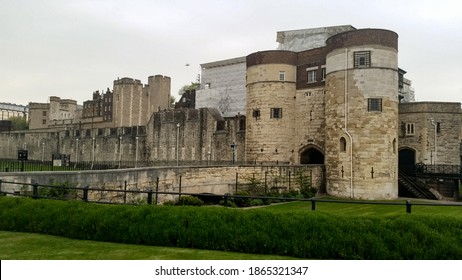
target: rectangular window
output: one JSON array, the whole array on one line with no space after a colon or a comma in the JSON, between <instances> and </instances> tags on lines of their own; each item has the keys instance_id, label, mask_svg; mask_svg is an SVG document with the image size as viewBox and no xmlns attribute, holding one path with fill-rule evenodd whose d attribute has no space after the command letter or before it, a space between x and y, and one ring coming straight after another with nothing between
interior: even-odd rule
<instances>
[{"instance_id":1,"label":"rectangular window","mask_svg":"<svg viewBox=\"0 0 462 280\"><path fill-rule=\"evenodd\" d=\"M442 123L438 122L436 124L436 131L437 133L441 133L441 124Z\"/></svg>"},{"instance_id":2,"label":"rectangular window","mask_svg":"<svg viewBox=\"0 0 462 280\"><path fill-rule=\"evenodd\" d=\"M241 118L240 120L239 118L239 130L241 131L245 130L246 126L246 120L245 118Z\"/></svg>"},{"instance_id":3,"label":"rectangular window","mask_svg":"<svg viewBox=\"0 0 462 280\"><path fill-rule=\"evenodd\" d=\"M282 108L271 108L270 117L272 118L279 119L277 118L282 118Z\"/></svg>"},{"instance_id":4,"label":"rectangular window","mask_svg":"<svg viewBox=\"0 0 462 280\"><path fill-rule=\"evenodd\" d=\"M307 71L307 83L315 83L316 81L316 70L309 70L311 71Z\"/></svg>"},{"instance_id":5,"label":"rectangular window","mask_svg":"<svg viewBox=\"0 0 462 280\"><path fill-rule=\"evenodd\" d=\"M45 116L47 116L47 111L43 111L42 115Z\"/></svg>"},{"instance_id":6,"label":"rectangular window","mask_svg":"<svg viewBox=\"0 0 462 280\"><path fill-rule=\"evenodd\" d=\"M279 74L279 80L281 81L285 81L285 72L284 71L280 71Z\"/></svg>"},{"instance_id":7,"label":"rectangular window","mask_svg":"<svg viewBox=\"0 0 462 280\"><path fill-rule=\"evenodd\" d=\"M369 51L361 51L357 52L354 52L354 67L357 68L366 68L371 66L370 61L370 56L371 52Z\"/></svg>"},{"instance_id":8,"label":"rectangular window","mask_svg":"<svg viewBox=\"0 0 462 280\"><path fill-rule=\"evenodd\" d=\"M322 74L322 81L325 81L326 77L326 67L325 66L321 68Z\"/></svg>"},{"instance_id":9,"label":"rectangular window","mask_svg":"<svg viewBox=\"0 0 462 280\"><path fill-rule=\"evenodd\" d=\"M382 110L382 99L380 98L368 98L368 111L371 112L381 112Z\"/></svg>"},{"instance_id":10,"label":"rectangular window","mask_svg":"<svg viewBox=\"0 0 462 280\"><path fill-rule=\"evenodd\" d=\"M256 118L260 118L260 109L253 109L252 116L252 117Z\"/></svg>"},{"instance_id":11,"label":"rectangular window","mask_svg":"<svg viewBox=\"0 0 462 280\"><path fill-rule=\"evenodd\" d=\"M46 124L46 120L42 120L42 124Z\"/></svg>"},{"instance_id":12,"label":"rectangular window","mask_svg":"<svg viewBox=\"0 0 462 280\"><path fill-rule=\"evenodd\" d=\"M408 135L410 136L414 135L415 132L414 123L406 123L406 131L405 135L408 136Z\"/></svg>"}]
</instances>

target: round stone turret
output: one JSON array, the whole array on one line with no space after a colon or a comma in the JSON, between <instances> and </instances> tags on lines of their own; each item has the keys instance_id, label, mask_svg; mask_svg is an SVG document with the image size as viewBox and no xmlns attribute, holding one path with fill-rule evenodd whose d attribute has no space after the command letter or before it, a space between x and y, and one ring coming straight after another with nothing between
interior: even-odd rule
<instances>
[{"instance_id":1,"label":"round stone turret","mask_svg":"<svg viewBox=\"0 0 462 280\"><path fill-rule=\"evenodd\" d=\"M393 199L398 197L398 154L397 150L398 100L398 54L397 43L398 35L392 31L377 29L364 29L340 33L329 38L326 42L327 53L326 62L326 98L325 102L326 134L325 159L326 169L327 193L337 196L367 199Z\"/></svg>"}]
</instances>

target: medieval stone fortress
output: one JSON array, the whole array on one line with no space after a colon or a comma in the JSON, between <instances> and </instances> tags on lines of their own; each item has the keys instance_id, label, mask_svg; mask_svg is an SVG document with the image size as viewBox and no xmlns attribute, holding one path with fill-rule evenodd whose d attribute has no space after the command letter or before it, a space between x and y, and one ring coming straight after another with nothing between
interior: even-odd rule
<instances>
[{"instance_id":1,"label":"medieval stone fortress","mask_svg":"<svg viewBox=\"0 0 462 280\"><path fill-rule=\"evenodd\" d=\"M71 161L128 161L163 166L191 165L206 166L225 163L244 166L311 166L314 171L315 185L321 191L333 196L367 199L397 199L400 184L407 185L400 178L400 168L407 166L460 166L462 159L462 111L460 103L436 102L415 102L411 81L405 78L406 71L400 68L398 62L398 34L390 30L376 29L357 29L350 25L277 32L278 50L259 51L246 56L202 64L201 82L198 89L186 92L173 107L170 103L170 77L160 75L150 76L146 85L133 78L116 78L112 90L94 91L92 99L79 106L76 101L51 96L48 103L29 103L28 110L29 130L0 132L0 158L15 158L19 149L28 149L30 159L40 160L53 154L66 155ZM440 177L431 182L442 187L437 197L456 197L460 181L457 177ZM3 104L1 112L10 110Z\"/></svg>"}]
</instances>

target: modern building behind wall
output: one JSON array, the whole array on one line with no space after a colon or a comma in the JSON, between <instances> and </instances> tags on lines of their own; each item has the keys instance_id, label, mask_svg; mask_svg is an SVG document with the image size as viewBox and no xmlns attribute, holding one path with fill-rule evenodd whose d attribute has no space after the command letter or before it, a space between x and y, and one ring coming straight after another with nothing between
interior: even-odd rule
<instances>
[{"instance_id":1,"label":"modern building behind wall","mask_svg":"<svg viewBox=\"0 0 462 280\"><path fill-rule=\"evenodd\" d=\"M217 108L224 117L233 117L239 114L245 114L246 94L245 82L246 78L246 60L244 56L236 58L213 62L209 63L201 64L201 80L200 89L196 91L196 108Z\"/></svg>"},{"instance_id":2,"label":"modern building behind wall","mask_svg":"<svg viewBox=\"0 0 462 280\"><path fill-rule=\"evenodd\" d=\"M20 105L9 103L4 103L0 102L0 120L7 120L12 117L22 117L26 119L28 118L29 110L27 106Z\"/></svg>"}]
</instances>

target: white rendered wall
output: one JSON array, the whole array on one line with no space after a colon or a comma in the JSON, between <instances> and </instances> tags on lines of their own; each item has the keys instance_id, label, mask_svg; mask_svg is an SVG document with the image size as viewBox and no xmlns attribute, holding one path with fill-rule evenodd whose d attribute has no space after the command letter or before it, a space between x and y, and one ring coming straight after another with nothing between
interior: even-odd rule
<instances>
[{"instance_id":1,"label":"white rendered wall","mask_svg":"<svg viewBox=\"0 0 462 280\"><path fill-rule=\"evenodd\" d=\"M201 86L200 90L196 90L196 109L201 108L210 107L219 109L224 117L232 117L239 114L245 115L246 101L246 67L245 56L242 62L234 63L226 65L220 65L205 67L210 64L204 64L202 69Z\"/></svg>"}]
</instances>

